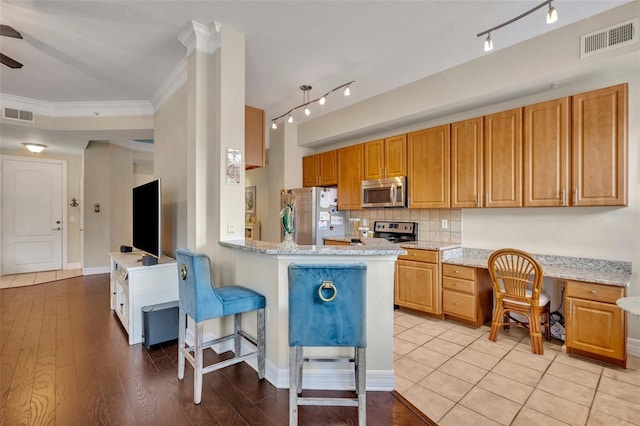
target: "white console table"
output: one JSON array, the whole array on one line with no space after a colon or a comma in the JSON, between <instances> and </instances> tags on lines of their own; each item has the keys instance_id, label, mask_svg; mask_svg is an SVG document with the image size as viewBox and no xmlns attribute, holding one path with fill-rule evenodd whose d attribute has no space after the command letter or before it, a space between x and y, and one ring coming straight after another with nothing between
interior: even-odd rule
<instances>
[{"instance_id":1,"label":"white console table","mask_svg":"<svg viewBox=\"0 0 640 426\"><path fill-rule=\"evenodd\" d=\"M130 345L143 342L142 307L150 305L174 301L178 300L178 274L175 259L163 257L161 263L151 266L143 266L140 260L143 254L134 252L130 253L110 252L110 308L114 310L128 334Z\"/></svg>"}]
</instances>

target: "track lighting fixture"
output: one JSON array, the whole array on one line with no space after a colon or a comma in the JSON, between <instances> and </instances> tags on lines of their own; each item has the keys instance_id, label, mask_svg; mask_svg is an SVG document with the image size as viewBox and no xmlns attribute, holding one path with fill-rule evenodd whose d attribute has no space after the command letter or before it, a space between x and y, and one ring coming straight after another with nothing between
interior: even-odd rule
<instances>
[{"instance_id":1,"label":"track lighting fixture","mask_svg":"<svg viewBox=\"0 0 640 426\"><path fill-rule=\"evenodd\" d=\"M287 121L289 123L293 123L293 118L292 113L297 110L302 108L306 116L310 116L311 112L309 105L318 102L318 104L323 105L326 103L326 98L332 93L338 90L343 89L344 96L350 96L350 85L356 82L354 80L339 86L329 91L320 97L309 101L309 93L312 88L310 85L303 85L299 87L303 92L303 100L301 104L291 109L285 113L272 119L272 129L277 129L277 121L283 117L288 116Z\"/></svg>"},{"instance_id":2,"label":"track lighting fixture","mask_svg":"<svg viewBox=\"0 0 640 426\"><path fill-rule=\"evenodd\" d=\"M489 51L493 49L493 42L491 38L491 32L504 27L522 18L547 5L550 7L547 13L546 20L547 24L551 24L557 21L558 17L557 10L551 4L553 0L545 0L544 2L529 10L516 17L509 20L503 23L481 32L477 34L477 38L485 35L488 35L484 43L484 51Z\"/></svg>"}]
</instances>

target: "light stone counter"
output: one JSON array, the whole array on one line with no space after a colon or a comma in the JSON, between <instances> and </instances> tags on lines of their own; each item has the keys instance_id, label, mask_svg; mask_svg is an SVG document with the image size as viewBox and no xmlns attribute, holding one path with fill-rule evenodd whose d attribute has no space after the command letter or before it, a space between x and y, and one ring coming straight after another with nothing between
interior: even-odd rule
<instances>
[{"instance_id":1,"label":"light stone counter","mask_svg":"<svg viewBox=\"0 0 640 426\"><path fill-rule=\"evenodd\" d=\"M219 241L220 246L224 247L221 253L225 267L221 280L225 283L235 283L252 289L266 296L266 379L278 388L288 388L289 381L288 310L288 267L290 263L307 264L342 264L363 263L367 266L366 281L367 339L367 391L391 391L396 387L393 369L393 324L394 274L397 255L407 253L404 249L385 240L354 246L300 246L294 250L281 250L276 243L251 240L234 241ZM305 367L304 389L354 389L353 367L340 363L312 363ZM312 355L316 356L351 355L352 349L342 348L305 348L305 356ZM249 314L245 320L243 314L243 325L252 334L255 330L255 314ZM232 320L222 324L226 331L230 331ZM248 363L256 368L255 363Z\"/></svg>"},{"instance_id":2,"label":"light stone counter","mask_svg":"<svg viewBox=\"0 0 640 426\"><path fill-rule=\"evenodd\" d=\"M545 277L549 277L627 287L630 285L631 273L631 262L561 256L532 254L540 262ZM442 263L481 268L488 268L488 259L493 250L466 248L458 248L442 252Z\"/></svg>"}]
</instances>

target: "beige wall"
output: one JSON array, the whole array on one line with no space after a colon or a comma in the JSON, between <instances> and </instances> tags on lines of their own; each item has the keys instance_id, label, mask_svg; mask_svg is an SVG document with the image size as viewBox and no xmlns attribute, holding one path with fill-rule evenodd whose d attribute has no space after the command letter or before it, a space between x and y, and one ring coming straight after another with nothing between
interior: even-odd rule
<instances>
[{"instance_id":1,"label":"beige wall","mask_svg":"<svg viewBox=\"0 0 640 426\"><path fill-rule=\"evenodd\" d=\"M154 174L162 180L163 200L163 239L162 244L164 253L169 256L174 257L176 248L187 247L187 230L185 225L187 220L186 145L186 137L187 115L186 111L187 95L186 85L182 85L162 106L155 114L154 122L156 123L154 141Z\"/></svg>"},{"instance_id":2,"label":"beige wall","mask_svg":"<svg viewBox=\"0 0 640 426\"><path fill-rule=\"evenodd\" d=\"M87 270L109 266L110 234L110 189L109 144L98 142L90 142L84 152L84 161L83 166L85 171L84 190L82 201L84 216L83 224L84 244L83 268ZM94 212L95 203L100 203L100 212Z\"/></svg>"}]
</instances>

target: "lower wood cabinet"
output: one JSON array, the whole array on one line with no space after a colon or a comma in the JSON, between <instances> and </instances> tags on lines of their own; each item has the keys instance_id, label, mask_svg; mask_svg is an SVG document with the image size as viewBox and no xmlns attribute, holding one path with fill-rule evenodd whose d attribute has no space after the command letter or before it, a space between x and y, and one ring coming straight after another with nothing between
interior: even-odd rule
<instances>
[{"instance_id":1,"label":"lower wood cabinet","mask_svg":"<svg viewBox=\"0 0 640 426\"><path fill-rule=\"evenodd\" d=\"M566 348L567 352L606 361L626 368L626 340L627 336L625 312L616 305L616 300L625 296L625 287L621 287L573 281L567 281L565 290L566 322Z\"/></svg>"},{"instance_id":2,"label":"lower wood cabinet","mask_svg":"<svg viewBox=\"0 0 640 426\"><path fill-rule=\"evenodd\" d=\"M399 306L417 310L442 317L441 302L441 292L439 274L439 252L431 250L405 249L408 253L404 255L399 255L396 263L395 282L395 298L394 303Z\"/></svg>"},{"instance_id":3,"label":"lower wood cabinet","mask_svg":"<svg viewBox=\"0 0 640 426\"><path fill-rule=\"evenodd\" d=\"M488 270L449 264L442 264L442 290L443 314L447 318L477 327L491 321L493 302L493 290Z\"/></svg>"}]
</instances>

